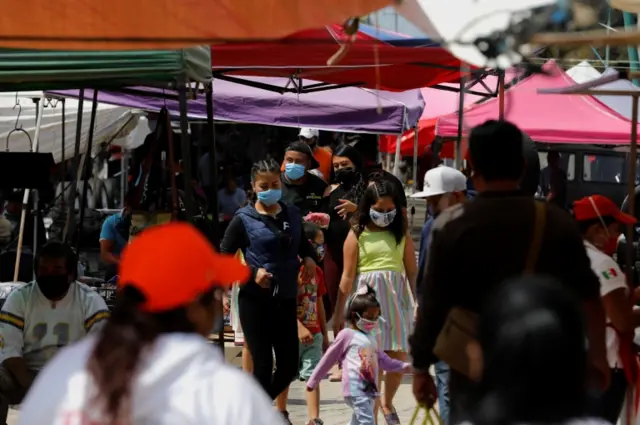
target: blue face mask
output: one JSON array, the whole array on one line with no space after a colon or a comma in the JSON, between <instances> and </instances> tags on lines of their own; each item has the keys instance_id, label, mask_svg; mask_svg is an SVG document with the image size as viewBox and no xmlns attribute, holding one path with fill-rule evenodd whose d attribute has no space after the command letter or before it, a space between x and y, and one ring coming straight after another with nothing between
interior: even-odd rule
<instances>
[{"instance_id":1,"label":"blue face mask","mask_svg":"<svg viewBox=\"0 0 640 425\"><path fill-rule=\"evenodd\" d=\"M271 189L261 192L257 192L257 198L260 202L266 206L271 206L277 204L280 199L282 194L281 189Z\"/></svg>"},{"instance_id":2,"label":"blue face mask","mask_svg":"<svg viewBox=\"0 0 640 425\"><path fill-rule=\"evenodd\" d=\"M288 163L286 164L285 165L285 173L286 177L292 180L297 180L303 177L305 173L305 168L303 165L294 163Z\"/></svg>"}]
</instances>

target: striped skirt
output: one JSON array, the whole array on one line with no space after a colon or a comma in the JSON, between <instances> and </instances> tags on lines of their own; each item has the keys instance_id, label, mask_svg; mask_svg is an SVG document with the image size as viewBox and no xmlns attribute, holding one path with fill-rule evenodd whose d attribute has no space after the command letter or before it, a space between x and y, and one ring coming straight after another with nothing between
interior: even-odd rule
<instances>
[{"instance_id":1,"label":"striped skirt","mask_svg":"<svg viewBox=\"0 0 640 425\"><path fill-rule=\"evenodd\" d=\"M358 274L356 278L356 284L358 288L367 285L374 289L381 308L380 330L377 335L378 348L385 351L393 351L408 352L409 348L408 340L413 328L415 302L410 290L409 284L404 274L393 271L377 271Z\"/></svg>"}]
</instances>

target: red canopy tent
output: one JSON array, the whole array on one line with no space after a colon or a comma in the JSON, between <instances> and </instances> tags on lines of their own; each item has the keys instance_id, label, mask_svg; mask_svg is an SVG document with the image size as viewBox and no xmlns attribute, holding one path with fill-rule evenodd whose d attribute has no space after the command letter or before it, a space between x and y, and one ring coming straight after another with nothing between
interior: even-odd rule
<instances>
[{"instance_id":1,"label":"red canopy tent","mask_svg":"<svg viewBox=\"0 0 640 425\"><path fill-rule=\"evenodd\" d=\"M418 155L422 154L426 147L430 146L435 137L435 129L438 118L456 112L459 107L459 93L432 88L422 88L421 92L426 104L418 125ZM470 87L476 94L465 94L463 99L465 107L476 103L484 99L497 95L498 77L490 75L484 78L482 86L476 83ZM412 156L414 153L415 129L410 129L401 136L401 156ZM382 135L380 139L380 152L395 154L398 137L394 135ZM459 86L448 84L453 89ZM442 153L446 158L446 151Z\"/></svg>"},{"instance_id":2,"label":"red canopy tent","mask_svg":"<svg viewBox=\"0 0 640 425\"><path fill-rule=\"evenodd\" d=\"M397 47L374 36L371 32L358 31L351 43L342 25L333 24L322 28L301 31L277 41L245 43L229 43L212 45L212 64L215 78L235 80L232 76L266 76L293 77L294 81L300 78L319 80L329 84L293 88L297 91L310 91L327 89L334 85L351 85L391 91L401 91L422 87L427 87L446 82L454 82L460 79L460 61L444 49L435 44L418 47ZM343 54L336 55L341 48ZM328 61L333 58L332 63L328 65Z\"/></svg>"}]
</instances>

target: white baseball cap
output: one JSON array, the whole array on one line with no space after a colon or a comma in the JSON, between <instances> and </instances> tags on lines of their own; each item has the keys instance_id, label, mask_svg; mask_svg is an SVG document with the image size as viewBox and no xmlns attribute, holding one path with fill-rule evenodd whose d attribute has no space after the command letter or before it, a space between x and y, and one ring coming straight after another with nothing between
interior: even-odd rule
<instances>
[{"instance_id":1,"label":"white baseball cap","mask_svg":"<svg viewBox=\"0 0 640 425\"><path fill-rule=\"evenodd\" d=\"M319 137L319 130L311 128L304 127L300 129L299 136L304 138L309 139L316 137Z\"/></svg>"},{"instance_id":2,"label":"white baseball cap","mask_svg":"<svg viewBox=\"0 0 640 425\"><path fill-rule=\"evenodd\" d=\"M411 195L412 198L426 198L447 193L462 192L467 190L467 178L463 173L453 168L445 166L438 166L426 172L424 179L424 184L423 191Z\"/></svg>"}]
</instances>

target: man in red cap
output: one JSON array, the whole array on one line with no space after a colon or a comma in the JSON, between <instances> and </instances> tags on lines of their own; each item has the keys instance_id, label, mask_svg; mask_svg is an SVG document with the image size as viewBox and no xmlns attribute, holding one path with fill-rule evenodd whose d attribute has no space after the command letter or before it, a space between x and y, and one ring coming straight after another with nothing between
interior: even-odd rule
<instances>
[{"instance_id":1,"label":"man in red cap","mask_svg":"<svg viewBox=\"0 0 640 425\"><path fill-rule=\"evenodd\" d=\"M640 313L634 312L634 301L629 295L629 290L625 276L612 256L616 250L621 224L632 225L636 223L635 217L621 212L612 200L602 195L593 195L575 201L573 211L581 232L592 269L599 279L601 297L607 319L606 340L607 359L611 370L611 379L609 387L592 405L591 414L612 423L616 423L621 412L627 388L629 384L628 379L636 373L633 345L634 330L640 326Z\"/></svg>"}]
</instances>

